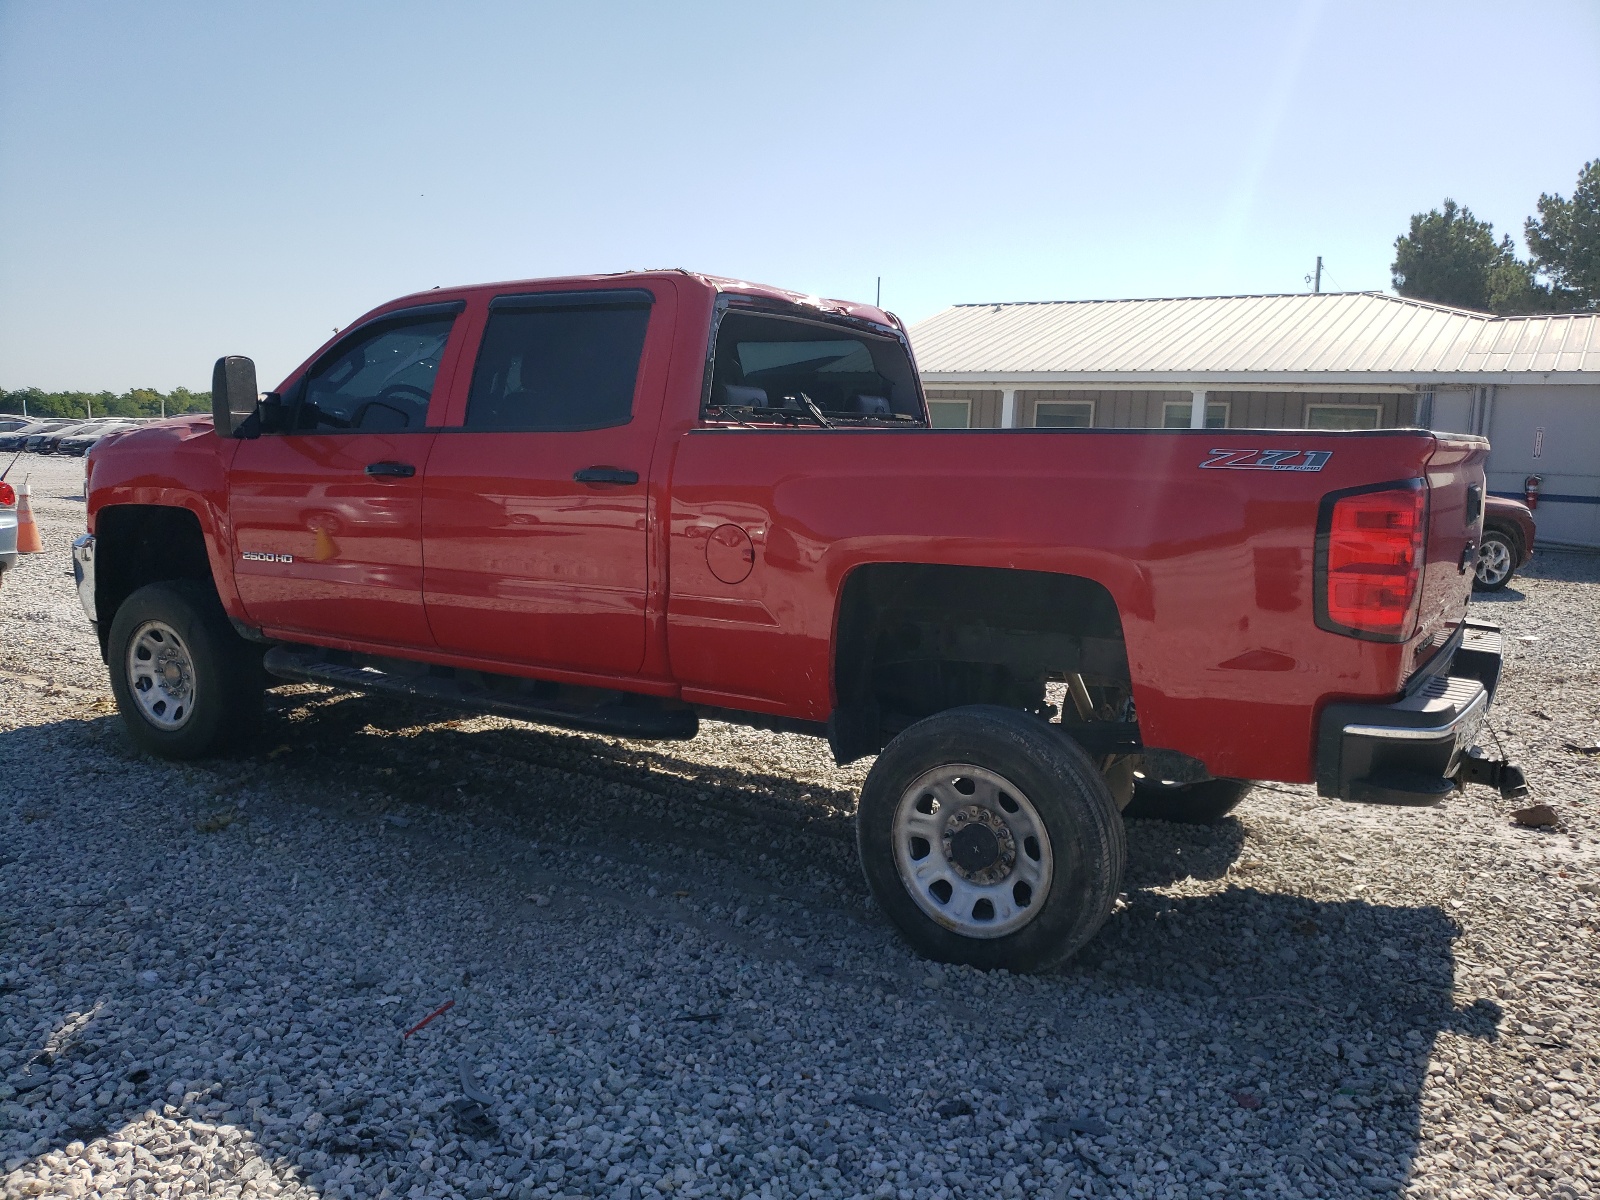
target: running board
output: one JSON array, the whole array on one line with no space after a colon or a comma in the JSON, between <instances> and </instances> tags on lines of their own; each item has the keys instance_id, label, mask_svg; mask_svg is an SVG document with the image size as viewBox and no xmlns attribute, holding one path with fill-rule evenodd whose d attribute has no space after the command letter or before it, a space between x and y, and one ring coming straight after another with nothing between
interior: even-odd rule
<instances>
[{"instance_id":1,"label":"running board","mask_svg":"<svg viewBox=\"0 0 1600 1200\"><path fill-rule=\"evenodd\" d=\"M348 653L279 644L265 653L263 664L267 672L284 680L313 682L370 693L397 695L568 729L640 740L690 740L698 733L698 717L691 709L665 708L651 698L618 692L600 692L600 702L582 705L561 699L561 692L580 691L586 698L596 696L595 689L567 689L547 682L406 662L407 674L361 664Z\"/></svg>"}]
</instances>

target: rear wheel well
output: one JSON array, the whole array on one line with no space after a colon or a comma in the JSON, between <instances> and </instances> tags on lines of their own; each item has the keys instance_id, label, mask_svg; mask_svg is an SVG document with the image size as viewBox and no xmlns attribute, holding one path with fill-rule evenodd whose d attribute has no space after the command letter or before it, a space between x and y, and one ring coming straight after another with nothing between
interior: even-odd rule
<instances>
[{"instance_id":1,"label":"rear wheel well","mask_svg":"<svg viewBox=\"0 0 1600 1200\"><path fill-rule=\"evenodd\" d=\"M936 712L971 704L995 704L1049 718L1065 708L1064 723L1105 722L1126 731L1132 728L1129 673L1120 617L1114 599L1100 583L1079 576L1011 569L917 564L873 564L856 569L846 579L840 604L834 662L837 705L829 728L835 754L842 762L875 753L899 730ZM1082 682L1084 691L1051 686Z\"/></svg>"},{"instance_id":2,"label":"rear wheel well","mask_svg":"<svg viewBox=\"0 0 1600 1200\"><path fill-rule=\"evenodd\" d=\"M202 582L215 590L202 530L196 514L184 508L154 505L117 505L102 509L96 517L95 562L95 599L98 628L104 653L108 633L118 608L137 589L151 583L188 579Z\"/></svg>"}]
</instances>

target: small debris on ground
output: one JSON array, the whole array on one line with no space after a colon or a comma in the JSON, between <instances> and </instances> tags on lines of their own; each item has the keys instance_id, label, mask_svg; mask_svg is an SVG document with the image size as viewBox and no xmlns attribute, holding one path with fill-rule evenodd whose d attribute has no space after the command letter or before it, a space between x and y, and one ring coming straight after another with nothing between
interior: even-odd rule
<instances>
[{"instance_id":1,"label":"small debris on ground","mask_svg":"<svg viewBox=\"0 0 1600 1200\"><path fill-rule=\"evenodd\" d=\"M455 1001L452 999L447 1001L404 1032L403 1037L409 1038L418 1032L455 1005Z\"/></svg>"},{"instance_id":2,"label":"small debris on ground","mask_svg":"<svg viewBox=\"0 0 1600 1200\"><path fill-rule=\"evenodd\" d=\"M455 1118L457 1128L463 1135L481 1140L491 1137L498 1132L498 1125L479 1102L469 1099L463 1098L452 1102L449 1106Z\"/></svg>"},{"instance_id":3,"label":"small debris on ground","mask_svg":"<svg viewBox=\"0 0 1600 1200\"><path fill-rule=\"evenodd\" d=\"M1559 816L1551 806L1540 803L1511 812L1511 817L1517 824L1534 828L1553 827L1559 825Z\"/></svg>"},{"instance_id":4,"label":"small debris on ground","mask_svg":"<svg viewBox=\"0 0 1600 1200\"><path fill-rule=\"evenodd\" d=\"M881 1094L864 1092L856 1092L850 1098L850 1102L858 1107L869 1109L886 1114L894 1111L894 1104L890 1098Z\"/></svg>"}]
</instances>

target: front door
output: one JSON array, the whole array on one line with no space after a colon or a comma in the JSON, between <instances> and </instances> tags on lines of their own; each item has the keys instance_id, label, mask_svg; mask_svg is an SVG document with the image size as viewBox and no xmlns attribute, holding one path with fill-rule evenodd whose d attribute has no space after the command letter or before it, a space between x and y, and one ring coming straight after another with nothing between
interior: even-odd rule
<instances>
[{"instance_id":1,"label":"front door","mask_svg":"<svg viewBox=\"0 0 1600 1200\"><path fill-rule=\"evenodd\" d=\"M428 427L427 413L459 304L395 314L360 327L325 354L287 392L278 418L283 428L240 443L230 474L230 501L236 540L235 579L249 619L263 628L408 647L433 645L422 603L421 517L423 473L436 436Z\"/></svg>"},{"instance_id":2,"label":"front door","mask_svg":"<svg viewBox=\"0 0 1600 1200\"><path fill-rule=\"evenodd\" d=\"M428 466L423 509L424 587L428 620L441 648L513 664L625 676L641 668L645 650L647 483L671 334L671 296L633 289L503 296L492 301L459 430L441 432Z\"/></svg>"}]
</instances>

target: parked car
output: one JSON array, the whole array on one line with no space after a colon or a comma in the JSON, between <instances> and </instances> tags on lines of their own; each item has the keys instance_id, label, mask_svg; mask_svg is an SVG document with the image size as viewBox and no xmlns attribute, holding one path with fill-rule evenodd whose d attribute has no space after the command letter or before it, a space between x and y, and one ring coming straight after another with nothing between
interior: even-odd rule
<instances>
[{"instance_id":1,"label":"parked car","mask_svg":"<svg viewBox=\"0 0 1600 1200\"><path fill-rule=\"evenodd\" d=\"M1485 505L1484 528L1475 569L1474 589L1480 591L1497 591L1505 588L1511 579L1533 556L1536 527L1532 511L1526 503L1512 498L1489 496Z\"/></svg>"},{"instance_id":2,"label":"parked car","mask_svg":"<svg viewBox=\"0 0 1600 1200\"><path fill-rule=\"evenodd\" d=\"M6 433L0 435L0 452L12 452L24 449L27 441L32 437L77 423L71 419L57 418L46 418L32 421L25 425Z\"/></svg>"},{"instance_id":3,"label":"parked car","mask_svg":"<svg viewBox=\"0 0 1600 1200\"><path fill-rule=\"evenodd\" d=\"M213 413L123 433L88 454L88 532L73 544L79 590L131 738L153 754L181 760L237 747L260 719L266 673L631 738L690 739L703 717L824 738L840 764L874 755L855 825L863 870L881 909L919 951L941 960L1031 972L1059 964L1096 933L1124 888L1124 809L1152 789L1177 813L1209 818L1237 803L1253 779L1314 783L1322 796L1374 804L1435 804L1469 781L1518 794L1521 773L1473 747L1500 673L1499 627L1467 619L1488 444L1482 438L1421 430L1228 432L1226 451L1213 430L932 430L903 325L881 309L683 272L646 272L435 290L386 304L339 333L262 399L248 358L220 359L213 376Z\"/></svg>"},{"instance_id":4,"label":"parked car","mask_svg":"<svg viewBox=\"0 0 1600 1200\"><path fill-rule=\"evenodd\" d=\"M139 423L132 421L110 421L91 430L79 430L57 436L46 444L45 453L81 457L100 440L112 434L139 428Z\"/></svg>"},{"instance_id":5,"label":"parked car","mask_svg":"<svg viewBox=\"0 0 1600 1200\"><path fill-rule=\"evenodd\" d=\"M0 434L13 432L31 423L31 419L24 416L0 416Z\"/></svg>"},{"instance_id":6,"label":"parked car","mask_svg":"<svg viewBox=\"0 0 1600 1200\"><path fill-rule=\"evenodd\" d=\"M61 427L30 437L25 445L29 452L43 454L51 454L55 452L55 447L63 437L95 433L117 423L118 419L110 417L99 417L75 421Z\"/></svg>"},{"instance_id":7,"label":"parked car","mask_svg":"<svg viewBox=\"0 0 1600 1200\"><path fill-rule=\"evenodd\" d=\"M29 453L44 453L44 447L51 440L69 432L75 432L82 428L92 428L94 423L82 420L75 420L55 425L48 429L35 432L27 436L20 448Z\"/></svg>"}]
</instances>

